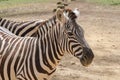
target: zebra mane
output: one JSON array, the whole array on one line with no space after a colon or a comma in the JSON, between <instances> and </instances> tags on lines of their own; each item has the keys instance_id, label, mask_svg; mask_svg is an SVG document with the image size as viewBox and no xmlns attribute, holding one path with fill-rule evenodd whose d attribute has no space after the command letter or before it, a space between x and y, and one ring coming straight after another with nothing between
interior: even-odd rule
<instances>
[{"instance_id":1,"label":"zebra mane","mask_svg":"<svg viewBox=\"0 0 120 80\"><path fill-rule=\"evenodd\" d=\"M52 15L54 16L50 18L41 22L41 25L40 23L39 28L43 26L44 28L44 25L48 27L47 28L54 26L58 20L57 21L57 16L56 15ZM76 13L74 13L76 12L71 10L71 9L64 9L63 11L63 15L66 17L68 17L68 19L75 20L77 17ZM47 26L48 25L50 26Z\"/></svg>"},{"instance_id":2,"label":"zebra mane","mask_svg":"<svg viewBox=\"0 0 120 80\"><path fill-rule=\"evenodd\" d=\"M56 24L56 15L52 16L54 17L48 19L41 22L40 27L44 25L46 26L48 23L50 27L51 27Z\"/></svg>"},{"instance_id":3,"label":"zebra mane","mask_svg":"<svg viewBox=\"0 0 120 80\"><path fill-rule=\"evenodd\" d=\"M76 13L70 9L65 9L63 15L68 19L75 20L77 17Z\"/></svg>"}]
</instances>

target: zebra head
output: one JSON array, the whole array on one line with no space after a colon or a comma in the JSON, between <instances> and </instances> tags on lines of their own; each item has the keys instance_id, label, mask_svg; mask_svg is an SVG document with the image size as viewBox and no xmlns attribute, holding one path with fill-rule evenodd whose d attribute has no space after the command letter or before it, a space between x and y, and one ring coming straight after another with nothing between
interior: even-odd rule
<instances>
[{"instance_id":1,"label":"zebra head","mask_svg":"<svg viewBox=\"0 0 120 80\"><path fill-rule=\"evenodd\" d=\"M91 49L86 41L84 37L84 32L83 28L79 25L77 24L76 19L79 13L80 12L76 9L73 11L69 9L59 10L61 9L57 10L56 15L58 19L62 24L62 32L63 30L61 38L63 38L63 37L65 38L60 41L61 43L61 47L65 50L63 51L68 51L66 52L70 53L79 59L80 59L81 64L84 66L88 66L92 61L94 57L94 55Z\"/></svg>"}]
</instances>

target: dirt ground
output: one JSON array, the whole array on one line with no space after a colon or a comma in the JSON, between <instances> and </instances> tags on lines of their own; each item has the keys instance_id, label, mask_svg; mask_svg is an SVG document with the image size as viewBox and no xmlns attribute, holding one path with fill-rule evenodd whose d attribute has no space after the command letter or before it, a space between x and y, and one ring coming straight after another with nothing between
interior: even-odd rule
<instances>
[{"instance_id":1,"label":"dirt ground","mask_svg":"<svg viewBox=\"0 0 120 80\"><path fill-rule=\"evenodd\" d=\"M69 7L73 9L78 7L81 13L79 17L78 18L77 22L84 28L85 32L85 37L87 41L91 47L95 55L94 61L93 62L90 66L86 67L82 66L78 59L77 59L70 55L66 54L65 56L60 63L56 72L52 80L120 80L120 6L105 6L91 3L81 2L72 2ZM45 19L52 17L53 13L51 12L54 7L55 9L55 3L51 3L41 4L40 3L34 4L35 3L25 6L14 8L3 10L3 12L5 11L10 14L3 17L13 20L20 21L32 20ZM22 12L24 13L19 13Z\"/></svg>"}]
</instances>

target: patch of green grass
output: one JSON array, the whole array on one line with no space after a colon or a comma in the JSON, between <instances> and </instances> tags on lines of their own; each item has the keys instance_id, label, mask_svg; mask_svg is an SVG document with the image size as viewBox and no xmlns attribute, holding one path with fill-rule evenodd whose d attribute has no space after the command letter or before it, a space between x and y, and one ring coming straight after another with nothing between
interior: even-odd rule
<instances>
[{"instance_id":1,"label":"patch of green grass","mask_svg":"<svg viewBox=\"0 0 120 80\"><path fill-rule=\"evenodd\" d=\"M0 0L0 9L10 8L16 6L23 5L24 3L24 5L32 3L44 3L54 1L56 0Z\"/></svg>"},{"instance_id":2,"label":"patch of green grass","mask_svg":"<svg viewBox=\"0 0 120 80\"><path fill-rule=\"evenodd\" d=\"M7 3L5 2L10 3L24 3L37 2L50 2L50 0L5 0L1 0L0 3L2 2L3 3ZM54 0L51 0L52 1Z\"/></svg>"},{"instance_id":3,"label":"patch of green grass","mask_svg":"<svg viewBox=\"0 0 120 80\"><path fill-rule=\"evenodd\" d=\"M102 4L109 5L120 5L120 0L88 0L86 1L93 2Z\"/></svg>"}]
</instances>

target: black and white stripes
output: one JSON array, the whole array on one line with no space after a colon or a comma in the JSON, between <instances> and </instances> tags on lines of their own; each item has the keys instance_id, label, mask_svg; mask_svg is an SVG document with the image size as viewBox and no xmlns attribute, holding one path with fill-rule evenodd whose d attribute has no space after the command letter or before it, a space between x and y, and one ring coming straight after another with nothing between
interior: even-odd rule
<instances>
[{"instance_id":1,"label":"black and white stripes","mask_svg":"<svg viewBox=\"0 0 120 80\"><path fill-rule=\"evenodd\" d=\"M35 33L39 36L35 37L22 37L14 36L5 31L4 32L1 28L0 31L0 80L44 80L48 80L55 71L56 69L56 67L65 53L69 53L80 59L81 63L85 66L89 65L92 61L94 56L91 49L90 48L86 42L83 35L84 35L83 32L82 28L76 23L75 19L78 18L75 16L75 12L73 15L73 11L69 9L62 10L58 9L60 10L57 10L56 15L50 19L41 23L41 25L39 25ZM67 17L69 17L69 19L66 19L65 15L72 15ZM57 16L60 15L62 16ZM80 34L75 34L78 33ZM64 16L63 14L64 12Z\"/></svg>"},{"instance_id":2,"label":"black and white stripes","mask_svg":"<svg viewBox=\"0 0 120 80\"><path fill-rule=\"evenodd\" d=\"M31 21L19 22L11 21L6 19L0 18L0 26L5 28L12 32L13 33L19 36L23 36L21 37L26 36L30 36L35 37L38 35L34 34L35 33L37 28L38 28L38 26L42 24L40 23L44 21L42 20Z\"/></svg>"}]
</instances>

